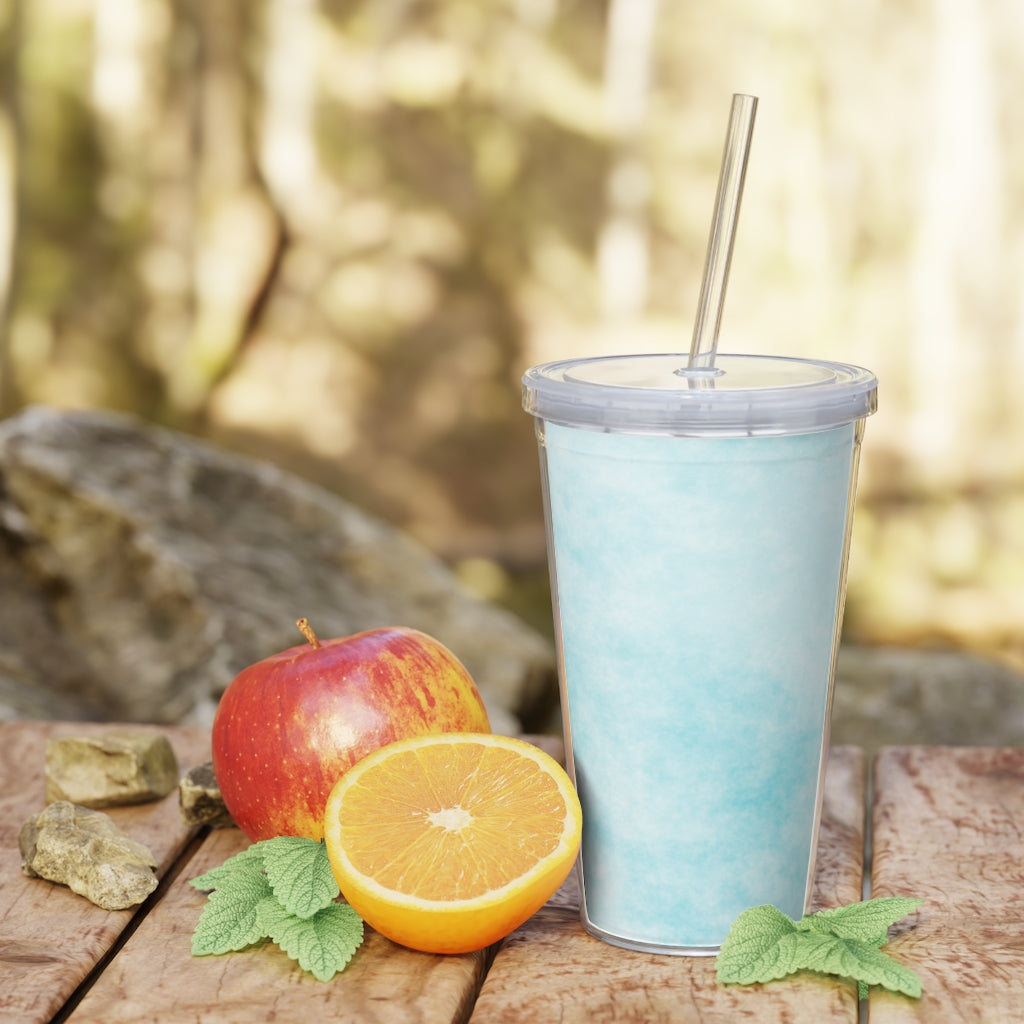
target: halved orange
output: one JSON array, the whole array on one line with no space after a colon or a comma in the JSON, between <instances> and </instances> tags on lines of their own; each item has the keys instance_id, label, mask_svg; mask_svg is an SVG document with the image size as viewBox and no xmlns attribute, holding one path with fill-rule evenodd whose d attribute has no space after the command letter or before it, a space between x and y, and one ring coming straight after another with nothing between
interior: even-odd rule
<instances>
[{"instance_id":1,"label":"halved orange","mask_svg":"<svg viewBox=\"0 0 1024 1024\"><path fill-rule=\"evenodd\" d=\"M581 809L574 787L561 765L539 748L519 739L489 734L457 733L418 737L388 744L360 761L340 778L326 804L324 833L330 862L343 896L369 925L399 944L433 953L468 952L494 943L528 919L557 890L573 866L581 837Z\"/></svg>"}]
</instances>

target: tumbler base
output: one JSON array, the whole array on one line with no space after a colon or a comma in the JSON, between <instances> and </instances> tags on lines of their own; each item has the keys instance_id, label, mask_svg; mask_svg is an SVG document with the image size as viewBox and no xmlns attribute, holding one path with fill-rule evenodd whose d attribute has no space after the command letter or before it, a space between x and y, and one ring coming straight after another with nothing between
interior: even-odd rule
<instances>
[{"instance_id":1,"label":"tumbler base","mask_svg":"<svg viewBox=\"0 0 1024 1024\"><path fill-rule=\"evenodd\" d=\"M607 943L621 948L648 953L676 956L708 957L717 955L721 949L721 945L699 945L695 946L673 945L649 942L643 940L619 936L607 932L594 925L585 915L581 914L581 921L585 930L593 936Z\"/></svg>"}]
</instances>

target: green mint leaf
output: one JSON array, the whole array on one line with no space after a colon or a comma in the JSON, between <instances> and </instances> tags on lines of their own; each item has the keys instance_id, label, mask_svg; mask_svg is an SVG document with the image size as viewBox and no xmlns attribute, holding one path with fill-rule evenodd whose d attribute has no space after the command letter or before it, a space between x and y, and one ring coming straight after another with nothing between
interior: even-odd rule
<instances>
[{"instance_id":1,"label":"green mint leaf","mask_svg":"<svg viewBox=\"0 0 1024 1024\"><path fill-rule=\"evenodd\" d=\"M892 991L918 999L922 993L921 979L911 970L899 964L872 942L843 938L819 932L804 932L785 937L793 947L791 955L800 962L800 968L853 979L865 985L880 985Z\"/></svg>"},{"instance_id":2,"label":"green mint leaf","mask_svg":"<svg viewBox=\"0 0 1024 1024\"><path fill-rule=\"evenodd\" d=\"M253 858L224 878L210 895L192 937L192 954L199 956L237 951L257 942L267 934L260 920L259 907L265 902L276 903L270 884L258 866L258 862Z\"/></svg>"},{"instance_id":3,"label":"green mint leaf","mask_svg":"<svg viewBox=\"0 0 1024 1024\"><path fill-rule=\"evenodd\" d=\"M227 860L222 864L190 880L189 884L197 889L205 891L216 889L238 870L247 870L248 866L254 861L259 864L259 870L262 870L262 852L259 844L253 844Z\"/></svg>"},{"instance_id":4,"label":"green mint leaf","mask_svg":"<svg viewBox=\"0 0 1024 1024\"><path fill-rule=\"evenodd\" d=\"M333 902L340 892L331 870L326 848L322 843L303 837L280 836L253 844L221 865L191 880L193 887L212 890L193 935L192 953L198 956L238 951L268 936L317 979L326 981L343 970L363 940L363 922L349 905Z\"/></svg>"},{"instance_id":5,"label":"green mint leaf","mask_svg":"<svg viewBox=\"0 0 1024 1024\"><path fill-rule=\"evenodd\" d=\"M717 975L720 982L743 984L773 981L800 970L809 970L851 979L858 982L858 991L864 996L867 986L876 985L916 998L920 997L922 989L919 977L911 970L899 964L879 948L886 940L888 926L922 905L921 899L879 898L806 916L797 924L772 906L759 906L744 912L734 922L718 956Z\"/></svg>"},{"instance_id":6,"label":"green mint leaf","mask_svg":"<svg viewBox=\"0 0 1024 1024\"><path fill-rule=\"evenodd\" d=\"M263 866L275 896L288 912L302 918L312 917L317 911L328 906L340 893L331 868L325 844L306 837L281 836L261 842Z\"/></svg>"},{"instance_id":7,"label":"green mint leaf","mask_svg":"<svg viewBox=\"0 0 1024 1024\"><path fill-rule=\"evenodd\" d=\"M799 969L799 965L787 959L790 954L787 947L782 947L782 940L788 935L796 933L797 925L786 915L771 905L762 905L745 910L733 924L718 954L716 968L718 980L724 983L747 984L778 979Z\"/></svg>"},{"instance_id":8,"label":"green mint leaf","mask_svg":"<svg viewBox=\"0 0 1024 1024\"><path fill-rule=\"evenodd\" d=\"M797 925L798 929L821 932L842 938L872 943L877 947L886 943L889 927L921 906L924 901L917 898L895 897L878 897L869 900L819 912L805 916Z\"/></svg>"},{"instance_id":9,"label":"green mint leaf","mask_svg":"<svg viewBox=\"0 0 1024 1024\"><path fill-rule=\"evenodd\" d=\"M363 941L363 922L348 904L333 902L305 918L290 913L276 900L260 902L259 909L260 924L265 933L305 970L313 974L318 980L326 982L345 967Z\"/></svg>"}]
</instances>

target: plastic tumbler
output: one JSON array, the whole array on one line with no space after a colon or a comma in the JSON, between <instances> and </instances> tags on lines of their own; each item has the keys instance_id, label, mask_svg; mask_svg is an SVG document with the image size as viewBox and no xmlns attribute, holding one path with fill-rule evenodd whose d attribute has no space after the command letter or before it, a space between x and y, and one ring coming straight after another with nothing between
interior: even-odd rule
<instances>
[{"instance_id":1,"label":"plastic tumbler","mask_svg":"<svg viewBox=\"0 0 1024 1024\"><path fill-rule=\"evenodd\" d=\"M610 943L643 951L697 955L717 952L735 918L748 907L770 903L795 919L805 914L813 874L827 749L835 657L840 633L858 457L865 419L876 409L877 378L863 368L837 363L769 356L719 354L713 368L685 370L686 356L658 354L587 358L536 365L523 378L524 408L534 416L540 454L567 764L584 808L579 864L584 928Z\"/></svg>"}]
</instances>

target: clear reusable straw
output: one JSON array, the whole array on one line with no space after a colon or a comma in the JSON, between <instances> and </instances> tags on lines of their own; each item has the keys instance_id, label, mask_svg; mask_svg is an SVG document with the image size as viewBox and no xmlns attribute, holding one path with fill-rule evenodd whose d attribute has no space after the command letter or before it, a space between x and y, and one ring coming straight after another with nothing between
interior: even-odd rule
<instances>
[{"instance_id":1,"label":"clear reusable straw","mask_svg":"<svg viewBox=\"0 0 1024 1024\"><path fill-rule=\"evenodd\" d=\"M757 104L757 97L734 93L724 149L700 295L687 368L676 371L682 375L706 376L713 370L727 283Z\"/></svg>"}]
</instances>

